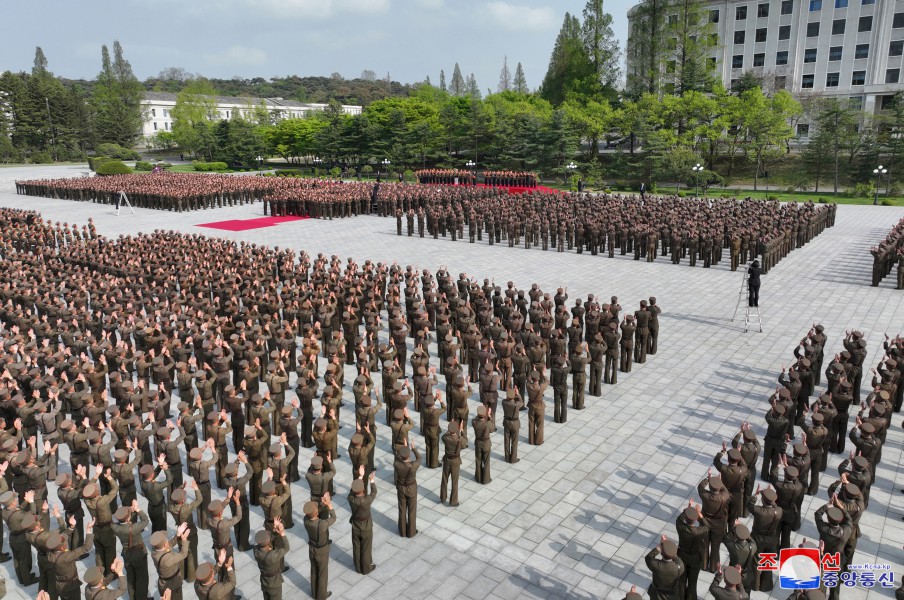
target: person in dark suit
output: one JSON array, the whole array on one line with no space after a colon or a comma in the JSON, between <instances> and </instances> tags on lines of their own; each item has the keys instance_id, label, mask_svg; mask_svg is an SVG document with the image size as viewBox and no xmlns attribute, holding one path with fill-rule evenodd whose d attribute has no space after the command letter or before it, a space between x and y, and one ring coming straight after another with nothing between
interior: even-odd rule
<instances>
[{"instance_id":1,"label":"person in dark suit","mask_svg":"<svg viewBox=\"0 0 904 600\"><path fill-rule=\"evenodd\" d=\"M753 307L758 307L758 303L760 284L761 283L760 278L762 271L758 260L754 260L748 269L748 306Z\"/></svg>"}]
</instances>

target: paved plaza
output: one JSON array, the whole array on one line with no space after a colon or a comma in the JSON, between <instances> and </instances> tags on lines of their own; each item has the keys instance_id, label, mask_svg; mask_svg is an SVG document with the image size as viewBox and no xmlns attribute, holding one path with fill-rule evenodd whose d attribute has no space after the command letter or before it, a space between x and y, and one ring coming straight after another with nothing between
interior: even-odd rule
<instances>
[{"instance_id":1,"label":"paved plaza","mask_svg":"<svg viewBox=\"0 0 904 600\"><path fill-rule=\"evenodd\" d=\"M484 486L473 481L474 447L463 452L459 508L439 504L440 469L419 469L418 535L412 539L398 537L388 429L378 418L377 499L373 506L375 571L365 577L354 573L347 497L351 476L347 457L337 462L336 523L331 532L330 588L335 599L409 599L622 598L632 584L645 591L650 577L643 558L663 532L675 539L674 519L695 493L721 443L730 440L747 419L763 438L768 397L783 366L791 364L793 348L815 321L825 324L827 361L841 349L845 329L861 329L869 343L863 385L868 392L869 368L877 364L884 334L900 334L904 320L904 291L894 291L894 274L876 288L870 287L871 257L868 250L904 215L904 207L839 206L836 225L787 257L763 279L760 300L766 333L743 333L742 320L731 321L743 280L741 272L729 272L728 256L713 269L673 265L665 256L650 264L627 256L590 256L444 239L397 237L395 220L368 216L330 221L306 220L245 232L225 232L195 227L201 223L263 216L261 204L187 213L124 209L118 217L110 206L14 195L14 179L79 175L85 167L0 168L0 205L39 210L47 220L83 224L92 216L100 233L110 237L162 228L305 250L310 254L380 260L435 270L444 264L455 277L460 272L504 286L509 279L524 290L536 281L546 292L567 286L570 298L617 295L625 311L635 311L640 300L654 295L662 308L659 351L596 398L588 396L585 411L569 411L567 424L552 423L552 391L548 391L545 444L529 447L523 426L518 465L503 462L501 426L493 436L492 483ZM904 473L900 470L903 433L895 414L877 474L854 563L892 563L899 582L904 568ZM303 481L293 484L296 527L287 533L291 547L284 593L289 598L309 598L308 561L300 507L308 489ZM818 497L805 496L803 524L791 543L818 539L812 513L827 500L826 488L835 478L840 455L831 455ZM250 553L236 553L238 588L245 599L261 599L257 568ZM34 598L38 587L18 588L10 561L0 566L12 599ZM893 590L843 589L841 599L894 597ZM354 428L353 410L343 410L339 446L343 456ZM212 560L209 534L200 533L200 561ZM260 509L252 510L252 533L263 527ZM313 449L301 449L300 466L306 469ZM701 598L713 575L703 572L700 579ZM411 434L419 450L424 448L422 436ZM185 598L195 598L192 586L185 584ZM788 593L777 588L771 597L786 598Z\"/></svg>"}]
</instances>

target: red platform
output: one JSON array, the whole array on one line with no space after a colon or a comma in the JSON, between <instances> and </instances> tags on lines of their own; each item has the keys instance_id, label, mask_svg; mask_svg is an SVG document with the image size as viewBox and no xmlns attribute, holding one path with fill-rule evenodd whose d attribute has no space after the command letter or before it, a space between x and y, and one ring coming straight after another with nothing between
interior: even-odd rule
<instances>
[{"instance_id":1,"label":"red platform","mask_svg":"<svg viewBox=\"0 0 904 600\"><path fill-rule=\"evenodd\" d=\"M303 216L288 216L274 217L271 216L246 220L231 220L201 224L196 225L202 227L222 230L227 231L244 231L275 226L282 223L309 219L309 217Z\"/></svg>"}]
</instances>

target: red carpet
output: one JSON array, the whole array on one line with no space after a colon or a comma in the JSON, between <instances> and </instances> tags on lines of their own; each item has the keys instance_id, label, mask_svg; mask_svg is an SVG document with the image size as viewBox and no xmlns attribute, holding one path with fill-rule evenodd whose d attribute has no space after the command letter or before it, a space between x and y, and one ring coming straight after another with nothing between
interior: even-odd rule
<instances>
[{"instance_id":1,"label":"red carpet","mask_svg":"<svg viewBox=\"0 0 904 600\"><path fill-rule=\"evenodd\" d=\"M231 220L201 224L196 226L229 231L243 231L274 226L281 223L308 219L310 217L298 216L283 216L281 217L267 217L245 220Z\"/></svg>"}]
</instances>

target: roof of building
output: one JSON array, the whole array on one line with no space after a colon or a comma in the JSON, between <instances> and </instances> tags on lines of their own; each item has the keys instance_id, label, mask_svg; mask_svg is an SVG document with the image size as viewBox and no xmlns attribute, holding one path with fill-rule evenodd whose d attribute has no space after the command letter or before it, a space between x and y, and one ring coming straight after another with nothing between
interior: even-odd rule
<instances>
[{"instance_id":1,"label":"roof of building","mask_svg":"<svg viewBox=\"0 0 904 600\"><path fill-rule=\"evenodd\" d=\"M288 100L281 98L267 98L249 97L215 96L214 99L218 105L225 105L229 104L240 105L245 105L250 104L256 106L264 102L269 108L296 108L300 109L317 108L325 106L325 104L311 103L304 103L293 100ZM177 102L177 93L160 92L151 92L144 92L144 100L147 102ZM359 108L357 105L343 105L343 107L350 107Z\"/></svg>"}]
</instances>

